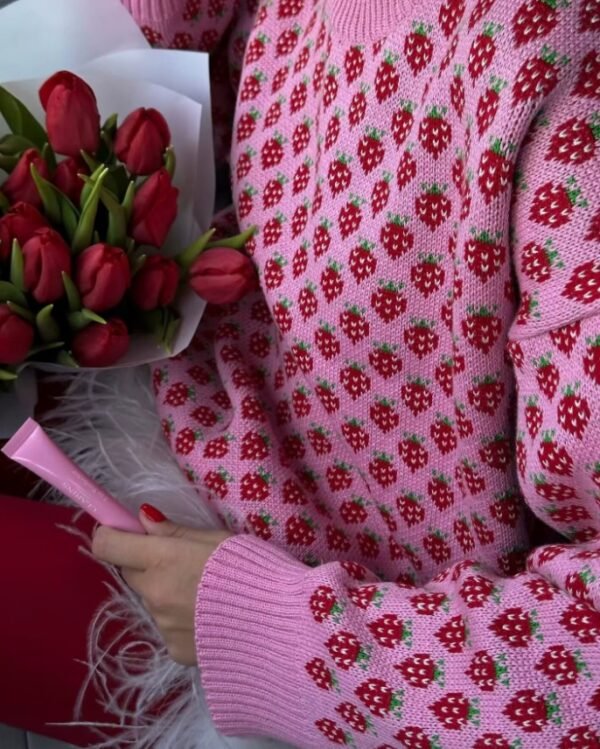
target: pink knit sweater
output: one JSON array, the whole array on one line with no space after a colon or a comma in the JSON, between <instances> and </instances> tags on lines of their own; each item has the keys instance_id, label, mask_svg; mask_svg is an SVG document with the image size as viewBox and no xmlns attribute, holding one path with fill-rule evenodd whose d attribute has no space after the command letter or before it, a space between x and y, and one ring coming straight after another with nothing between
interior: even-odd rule
<instances>
[{"instance_id":1,"label":"pink knit sweater","mask_svg":"<svg viewBox=\"0 0 600 749\"><path fill-rule=\"evenodd\" d=\"M189 352L156 368L154 379L164 430L183 469L238 536L224 543L210 559L197 596L197 654L213 717L224 733L278 737L300 747L348 745L363 749L600 748L600 183L597 140L600 136L600 0L192 0L128 0L133 14L155 43L217 49L215 108L226 116L224 53L229 54L231 83L239 83L231 157L236 215L241 227L260 227L250 249L260 274L262 291L226 309L210 309ZM528 509L556 534L556 543L530 551Z\"/></svg>"}]
</instances>

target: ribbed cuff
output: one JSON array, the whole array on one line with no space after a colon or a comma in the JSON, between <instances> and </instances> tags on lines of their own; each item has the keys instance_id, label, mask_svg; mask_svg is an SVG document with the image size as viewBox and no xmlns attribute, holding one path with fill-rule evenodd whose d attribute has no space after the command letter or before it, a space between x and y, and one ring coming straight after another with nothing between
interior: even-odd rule
<instances>
[{"instance_id":1,"label":"ribbed cuff","mask_svg":"<svg viewBox=\"0 0 600 749\"><path fill-rule=\"evenodd\" d=\"M306 710L302 696L305 686L301 682L301 668L297 667L302 649L299 631L304 605L303 584L306 568L287 554L254 537L236 536L222 543L207 564L198 591L195 622L197 657L208 706L217 728L226 735L249 736L269 736L295 744L306 729Z\"/></svg>"},{"instance_id":2,"label":"ribbed cuff","mask_svg":"<svg viewBox=\"0 0 600 749\"><path fill-rule=\"evenodd\" d=\"M132 16L137 20L160 22L168 22L174 15L181 16L181 4L180 0L121 0L123 4L129 11Z\"/></svg>"},{"instance_id":3,"label":"ribbed cuff","mask_svg":"<svg viewBox=\"0 0 600 749\"><path fill-rule=\"evenodd\" d=\"M332 24L338 34L345 38L358 41L374 41L382 38L390 32L415 4L415 0L329 0L329 10ZM420 0L416 5L422 5L424 1Z\"/></svg>"}]
</instances>

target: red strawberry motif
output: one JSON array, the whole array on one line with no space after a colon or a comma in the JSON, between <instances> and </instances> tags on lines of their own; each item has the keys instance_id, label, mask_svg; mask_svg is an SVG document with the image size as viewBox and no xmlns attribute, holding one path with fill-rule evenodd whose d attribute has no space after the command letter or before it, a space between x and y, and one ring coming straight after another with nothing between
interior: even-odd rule
<instances>
[{"instance_id":1,"label":"red strawberry motif","mask_svg":"<svg viewBox=\"0 0 600 749\"><path fill-rule=\"evenodd\" d=\"M264 511L248 514L246 518L246 527L248 531L265 540L268 540L272 538L272 530L273 526L277 525L277 521L273 517L263 510Z\"/></svg>"},{"instance_id":2,"label":"red strawberry motif","mask_svg":"<svg viewBox=\"0 0 600 749\"><path fill-rule=\"evenodd\" d=\"M505 686L509 685L507 670L505 663L506 660L504 655L500 655L495 660L486 650L482 650L475 653L465 673L483 692L494 692L498 684Z\"/></svg>"},{"instance_id":3,"label":"red strawberry motif","mask_svg":"<svg viewBox=\"0 0 600 749\"><path fill-rule=\"evenodd\" d=\"M419 23L415 22L413 25L413 31L406 36L404 46L404 53L406 61L414 76L416 76L427 68L432 59L434 51L434 46L429 35L432 31L432 27L424 23Z\"/></svg>"},{"instance_id":4,"label":"red strawberry motif","mask_svg":"<svg viewBox=\"0 0 600 749\"><path fill-rule=\"evenodd\" d=\"M564 430L578 439L582 440L588 425L591 418L591 411L587 398L578 395L579 382L573 386L569 385L563 390L563 396L558 404L557 413L558 422Z\"/></svg>"},{"instance_id":5,"label":"red strawberry motif","mask_svg":"<svg viewBox=\"0 0 600 749\"><path fill-rule=\"evenodd\" d=\"M414 234L407 228L410 218L406 216L402 217L390 213L387 217L387 221L383 226L380 233L380 240L383 247L391 259L396 259L401 257L412 250L414 246Z\"/></svg>"},{"instance_id":6,"label":"red strawberry motif","mask_svg":"<svg viewBox=\"0 0 600 749\"><path fill-rule=\"evenodd\" d=\"M358 197L351 194L348 201L341 209L338 216L338 225L342 238L346 239L359 229L363 218L361 207L365 201Z\"/></svg>"},{"instance_id":7,"label":"red strawberry motif","mask_svg":"<svg viewBox=\"0 0 600 749\"><path fill-rule=\"evenodd\" d=\"M591 304L600 299L600 262L596 260L591 260L575 268L561 293L562 296L572 301L587 305Z\"/></svg>"},{"instance_id":8,"label":"red strawberry motif","mask_svg":"<svg viewBox=\"0 0 600 749\"><path fill-rule=\"evenodd\" d=\"M560 622L567 632L576 638L583 644L587 645L600 643L600 612L583 602L574 602L564 610L561 616Z\"/></svg>"},{"instance_id":9,"label":"red strawberry motif","mask_svg":"<svg viewBox=\"0 0 600 749\"><path fill-rule=\"evenodd\" d=\"M371 719L363 715L356 706L349 702L343 702L335 708L336 711L350 726L352 728L360 733L365 733L368 731L373 731L374 729Z\"/></svg>"},{"instance_id":10,"label":"red strawberry motif","mask_svg":"<svg viewBox=\"0 0 600 749\"><path fill-rule=\"evenodd\" d=\"M563 736L557 749L598 749L600 746L600 734L590 725L584 725L573 729Z\"/></svg>"},{"instance_id":11,"label":"red strawberry motif","mask_svg":"<svg viewBox=\"0 0 600 749\"><path fill-rule=\"evenodd\" d=\"M501 139L496 138L492 140L490 147L482 153L478 171L478 184L485 201L488 205L495 199L507 191L511 184L515 167L514 161L509 157L515 149L514 144L510 143L504 147Z\"/></svg>"},{"instance_id":12,"label":"red strawberry motif","mask_svg":"<svg viewBox=\"0 0 600 749\"><path fill-rule=\"evenodd\" d=\"M408 726L403 728L393 737L399 741L404 749L441 749L437 735L430 738L426 735L422 728L417 726ZM379 749L392 749L387 744L377 748Z\"/></svg>"},{"instance_id":13,"label":"red strawberry motif","mask_svg":"<svg viewBox=\"0 0 600 749\"><path fill-rule=\"evenodd\" d=\"M436 231L449 218L451 214L452 207L450 199L446 196L447 185L442 186L435 183L430 185L426 184L421 185L422 193L417 196L415 203L418 218L432 231Z\"/></svg>"},{"instance_id":14,"label":"red strawberry motif","mask_svg":"<svg viewBox=\"0 0 600 749\"><path fill-rule=\"evenodd\" d=\"M471 723L475 725L479 725L479 710L477 706L477 701L467 697L461 692L447 692L444 696L432 704L428 706L439 722L448 730L461 730L466 727Z\"/></svg>"},{"instance_id":15,"label":"red strawberry motif","mask_svg":"<svg viewBox=\"0 0 600 749\"><path fill-rule=\"evenodd\" d=\"M415 103L404 99L401 103L401 107L394 112L391 122L392 136L399 149L406 140L412 129L414 122Z\"/></svg>"},{"instance_id":16,"label":"red strawberry motif","mask_svg":"<svg viewBox=\"0 0 600 749\"><path fill-rule=\"evenodd\" d=\"M366 610L372 605L380 609L385 593L386 592L381 590L375 585L365 585L359 587L347 588L348 595L353 604L357 606L358 608Z\"/></svg>"},{"instance_id":17,"label":"red strawberry motif","mask_svg":"<svg viewBox=\"0 0 600 749\"><path fill-rule=\"evenodd\" d=\"M501 26L491 23L486 23L482 31L474 40L470 48L467 67L474 84L490 66L494 58L496 51L495 36L502 30Z\"/></svg>"},{"instance_id":18,"label":"red strawberry motif","mask_svg":"<svg viewBox=\"0 0 600 749\"><path fill-rule=\"evenodd\" d=\"M554 244L550 238L542 245L533 241L525 245L521 251L520 255L521 265L521 271L524 276L537 283L544 283L551 279L552 271L554 268L559 269L564 267L558 256L558 252L554 248Z\"/></svg>"},{"instance_id":19,"label":"red strawberry motif","mask_svg":"<svg viewBox=\"0 0 600 749\"><path fill-rule=\"evenodd\" d=\"M570 177L564 184L549 182L544 184L538 188L532 202L529 216L531 220L539 224L555 229L568 224L572 219L576 208L582 208L587 206L587 201L582 198L580 190L574 177ZM593 277L594 269L594 262L581 266L584 274L589 267Z\"/></svg>"},{"instance_id":20,"label":"red strawberry motif","mask_svg":"<svg viewBox=\"0 0 600 749\"><path fill-rule=\"evenodd\" d=\"M422 359L434 352L438 348L440 337L435 331L435 320L419 320L412 318L411 325L404 330L404 342L410 350L418 359Z\"/></svg>"},{"instance_id":21,"label":"red strawberry motif","mask_svg":"<svg viewBox=\"0 0 600 749\"><path fill-rule=\"evenodd\" d=\"M465 92L463 76L465 65L454 65L454 76L450 85L450 98L452 106L458 116L462 118L464 112L465 102Z\"/></svg>"},{"instance_id":22,"label":"red strawberry motif","mask_svg":"<svg viewBox=\"0 0 600 749\"><path fill-rule=\"evenodd\" d=\"M310 609L314 619L320 624L330 618L334 621L338 622L344 610L344 606L337 599L333 589L328 586L320 585L312 595L309 602Z\"/></svg>"},{"instance_id":23,"label":"red strawberry motif","mask_svg":"<svg viewBox=\"0 0 600 749\"><path fill-rule=\"evenodd\" d=\"M583 359L583 368L584 372L596 385L600 385L600 335L595 338L590 338L586 339L587 346L586 353Z\"/></svg>"},{"instance_id":24,"label":"red strawberry motif","mask_svg":"<svg viewBox=\"0 0 600 749\"><path fill-rule=\"evenodd\" d=\"M349 267L352 274L358 284L373 275L377 266L377 259L373 251L375 248L375 244L362 239L352 250L349 257Z\"/></svg>"},{"instance_id":25,"label":"red strawberry motif","mask_svg":"<svg viewBox=\"0 0 600 749\"><path fill-rule=\"evenodd\" d=\"M532 689L523 689L517 691L502 711L506 716L526 733L541 733L551 721L560 726L561 721L555 693L544 695Z\"/></svg>"},{"instance_id":26,"label":"red strawberry motif","mask_svg":"<svg viewBox=\"0 0 600 749\"><path fill-rule=\"evenodd\" d=\"M270 487L272 479L271 475L267 473L264 469L260 468L255 472L248 472L242 476L240 484L240 499L247 501L263 501L267 499L270 493Z\"/></svg>"},{"instance_id":27,"label":"red strawberry motif","mask_svg":"<svg viewBox=\"0 0 600 749\"><path fill-rule=\"evenodd\" d=\"M398 448L401 458L410 471L414 473L426 466L429 460L429 454L427 450L423 445L426 440L416 435L405 434L405 438L399 443Z\"/></svg>"},{"instance_id":28,"label":"red strawberry motif","mask_svg":"<svg viewBox=\"0 0 600 749\"><path fill-rule=\"evenodd\" d=\"M426 117L421 121L419 129L419 141L424 149L432 156L434 160L438 159L451 143L452 135L452 129L450 124L445 118L447 111L447 107L442 107L432 106L428 112Z\"/></svg>"},{"instance_id":29,"label":"red strawberry motif","mask_svg":"<svg viewBox=\"0 0 600 749\"><path fill-rule=\"evenodd\" d=\"M499 243L501 237L499 233L492 237L487 231L479 232L475 229L471 229L472 238L465 243L464 258L470 271L483 283L487 283L492 278L499 273L506 262L507 252L505 246Z\"/></svg>"},{"instance_id":30,"label":"red strawberry motif","mask_svg":"<svg viewBox=\"0 0 600 749\"><path fill-rule=\"evenodd\" d=\"M485 306L478 308L470 306L467 309L468 316L461 321L461 327L464 337L471 346L486 354L492 349L500 336L502 331L502 321L495 315L496 307L489 309Z\"/></svg>"},{"instance_id":31,"label":"red strawberry motif","mask_svg":"<svg viewBox=\"0 0 600 749\"><path fill-rule=\"evenodd\" d=\"M452 653L461 653L463 652L467 634L465 621L461 615L455 615L449 619L436 631L435 635L445 649Z\"/></svg>"},{"instance_id":32,"label":"red strawberry motif","mask_svg":"<svg viewBox=\"0 0 600 749\"><path fill-rule=\"evenodd\" d=\"M336 196L347 190L350 185L352 178L352 172L349 165L352 161L351 157L343 153L338 153L335 160L330 163L328 174L328 181L332 194Z\"/></svg>"},{"instance_id":33,"label":"red strawberry motif","mask_svg":"<svg viewBox=\"0 0 600 749\"><path fill-rule=\"evenodd\" d=\"M383 648L395 648L401 645L411 646L412 630L412 626L411 622L405 622L400 619L394 614L385 614L367 625L372 635Z\"/></svg>"},{"instance_id":34,"label":"red strawberry motif","mask_svg":"<svg viewBox=\"0 0 600 749\"><path fill-rule=\"evenodd\" d=\"M392 687L385 681L379 678L372 678L363 682L355 689L355 693L372 714L377 717L384 718L391 714L400 720L402 716L403 698L403 691L393 691Z\"/></svg>"},{"instance_id":35,"label":"red strawberry motif","mask_svg":"<svg viewBox=\"0 0 600 749\"><path fill-rule=\"evenodd\" d=\"M600 138L600 120L597 112L589 120L581 117L572 117L559 126L553 135L545 157L549 161L557 161L568 166L582 164L594 158L596 151L596 143Z\"/></svg>"},{"instance_id":36,"label":"red strawberry motif","mask_svg":"<svg viewBox=\"0 0 600 749\"><path fill-rule=\"evenodd\" d=\"M348 119L351 129L355 127L361 123L365 116L367 108L367 94L369 90L369 86L362 83L360 89L354 95L351 100L348 115Z\"/></svg>"},{"instance_id":37,"label":"red strawberry motif","mask_svg":"<svg viewBox=\"0 0 600 749\"><path fill-rule=\"evenodd\" d=\"M557 26L559 3L555 0L525 0L514 15L512 21L512 28L516 46L518 47L547 36Z\"/></svg>"},{"instance_id":38,"label":"red strawberry motif","mask_svg":"<svg viewBox=\"0 0 600 749\"><path fill-rule=\"evenodd\" d=\"M393 96L397 92L400 81L400 77L396 65L398 61L398 56L388 51L384 55L384 57L377 70L375 80L375 90L378 102L383 103Z\"/></svg>"},{"instance_id":39,"label":"red strawberry motif","mask_svg":"<svg viewBox=\"0 0 600 749\"><path fill-rule=\"evenodd\" d=\"M505 386L503 382L499 380L497 376L487 376L482 378L474 378L474 386L467 392L469 403L472 406L479 412L493 416L497 411L501 403L505 393Z\"/></svg>"},{"instance_id":40,"label":"red strawberry motif","mask_svg":"<svg viewBox=\"0 0 600 749\"><path fill-rule=\"evenodd\" d=\"M464 15L466 7L466 0L444 0L439 10L438 20L440 27L446 38L449 38L457 28Z\"/></svg>"},{"instance_id":41,"label":"red strawberry motif","mask_svg":"<svg viewBox=\"0 0 600 749\"><path fill-rule=\"evenodd\" d=\"M570 686L576 684L579 678L580 672L587 673L587 668L585 664L581 659L580 653L568 650L563 644L550 646L535 665L535 669L543 674L559 686Z\"/></svg>"},{"instance_id":42,"label":"red strawberry motif","mask_svg":"<svg viewBox=\"0 0 600 749\"><path fill-rule=\"evenodd\" d=\"M322 658L314 658L305 665L305 669L309 675L318 687L326 691L334 690L339 691L338 685L334 673L327 666L325 662Z\"/></svg>"},{"instance_id":43,"label":"red strawberry motif","mask_svg":"<svg viewBox=\"0 0 600 749\"><path fill-rule=\"evenodd\" d=\"M427 254L419 254L419 263L412 266L411 271L411 281L415 288L426 298L437 291L443 286L445 279L445 271L441 264L443 258L441 255Z\"/></svg>"},{"instance_id":44,"label":"red strawberry motif","mask_svg":"<svg viewBox=\"0 0 600 749\"><path fill-rule=\"evenodd\" d=\"M382 452L374 451L373 458L368 465L369 473L381 487L387 487L396 483L398 474L397 470L393 464L393 456ZM369 554L369 556L376 556L376 554Z\"/></svg>"},{"instance_id":45,"label":"red strawberry motif","mask_svg":"<svg viewBox=\"0 0 600 749\"><path fill-rule=\"evenodd\" d=\"M410 687L424 689L435 683L439 683L442 687L444 684L443 661L439 661L435 662L429 654L423 653L417 653L404 659L401 663L394 665L394 668L400 672Z\"/></svg>"},{"instance_id":46,"label":"red strawberry motif","mask_svg":"<svg viewBox=\"0 0 600 749\"><path fill-rule=\"evenodd\" d=\"M528 648L534 636L538 639L542 639L542 634L535 634L540 627L535 617L536 611L526 612L519 606L506 608L500 615L496 616L488 628L499 638L512 648Z\"/></svg>"},{"instance_id":47,"label":"red strawberry motif","mask_svg":"<svg viewBox=\"0 0 600 749\"><path fill-rule=\"evenodd\" d=\"M365 308L361 308L356 305L351 306L347 305L345 311L340 314L340 326L349 340L354 344L359 342L369 335L370 326L368 321L365 317Z\"/></svg>"},{"instance_id":48,"label":"red strawberry motif","mask_svg":"<svg viewBox=\"0 0 600 749\"><path fill-rule=\"evenodd\" d=\"M565 447L556 443L554 431L545 431L542 437L542 441L538 450L538 458L542 467L552 473L562 476L572 476L573 472L573 459Z\"/></svg>"},{"instance_id":49,"label":"red strawberry motif","mask_svg":"<svg viewBox=\"0 0 600 749\"><path fill-rule=\"evenodd\" d=\"M384 132L375 128L370 127L365 130L364 136L359 141L357 155L363 171L365 174L369 174L375 170L381 163L385 156L385 148L383 142Z\"/></svg>"},{"instance_id":50,"label":"red strawberry motif","mask_svg":"<svg viewBox=\"0 0 600 749\"><path fill-rule=\"evenodd\" d=\"M572 93L578 96L587 98L596 99L600 98L600 51L596 50L591 50L584 58L581 63L578 79Z\"/></svg>"},{"instance_id":51,"label":"red strawberry motif","mask_svg":"<svg viewBox=\"0 0 600 749\"><path fill-rule=\"evenodd\" d=\"M408 527L416 525L424 521L425 513L422 503L422 497L410 492L405 492L396 499L398 511Z\"/></svg>"},{"instance_id":52,"label":"red strawberry motif","mask_svg":"<svg viewBox=\"0 0 600 749\"><path fill-rule=\"evenodd\" d=\"M406 384L402 385L401 393L402 399L411 412L416 416L427 411L431 406L433 402L433 395L429 389L430 381L417 378L409 378Z\"/></svg>"},{"instance_id":53,"label":"red strawberry motif","mask_svg":"<svg viewBox=\"0 0 600 749\"><path fill-rule=\"evenodd\" d=\"M363 72L365 63L364 48L360 45L351 46L346 53L344 61L344 68L346 75L346 79L348 86L356 80L360 78Z\"/></svg>"},{"instance_id":54,"label":"red strawberry motif","mask_svg":"<svg viewBox=\"0 0 600 749\"><path fill-rule=\"evenodd\" d=\"M313 544L316 539L315 524L313 520L308 516L303 514L290 516L287 521L285 529L286 533L286 540L289 545L294 546L309 546Z\"/></svg>"},{"instance_id":55,"label":"red strawberry motif","mask_svg":"<svg viewBox=\"0 0 600 749\"><path fill-rule=\"evenodd\" d=\"M492 580L481 575L470 575L462 583L459 593L468 608L479 608L485 606L490 598L496 603L500 601L499 593Z\"/></svg>"},{"instance_id":56,"label":"red strawberry motif","mask_svg":"<svg viewBox=\"0 0 600 749\"><path fill-rule=\"evenodd\" d=\"M195 390L181 382L172 384L168 389L163 402L165 404L172 407L177 407L185 405L188 400L195 400ZM215 413L214 420L211 424L206 424L199 420L199 422L205 426L210 426L217 422L217 418Z\"/></svg>"},{"instance_id":57,"label":"red strawberry motif","mask_svg":"<svg viewBox=\"0 0 600 749\"><path fill-rule=\"evenodd\" d=\"M371 378L365 373L366 367L355 362L347 362L347 365L340 372L340 383L344 389L350 396L353 401L358 399L370 390L371 386Z\"/></svg>"},{"instance_id":58,"label":"red strawberry motif","mask_svg":"<svg viewBox=\"0 0 600 749\"><path fill-rule=\"evenodd\" d=\"M486 733L479 737L473 746L473 749L519 749L520 745L520 742L509 743L509 742L502 734L486 732Z\"/></svg>"},{"instance_id":59,"label":"red strawberry motif","mask_svg":"<svg viewBox=\"0 0 600 749\"><path fill-rule=\"evenodd\" d=\"M358 665L362 668L366 668L370 657L369 650L362 647L361 643L355 635L349 632L343 630L334 634L327 640L325 644L335 664L340 668L347 671L354 665Z\"/></svg>"},{"instance_id":60,"label":"red strawberry motif","mask_svg":"<svg viewBox=\"0 0 600 749\"><path fill-rule=\"evenodd\" d=\"M372 216L374 217L383 211L388 204L391 193L390 184L393 176L391 172L385 171L379 181L375 182L371 195L371 202Z\"/></svg>"},{"instance_id":61,"label":"red strawberry motif","mask_svg":"<svg viewBox=\"0 0 600 749\"><path fill-rule=\"evenodd\" d=\"M323 718L315 721L315 725L322 734L331 742L338 745L348 745L352 743L352 738L350 734L346 734L340 726L332 720L328 718Z\"/></svg>"},{"instance_id":62,"label":"red strawberry motif","mask_svg":"<svg viewBox=\"0 0 600 749\"><path fill-rule=\"evenodd\" d=\"M559 58L557 51L544 46L538 56L528 58L521 66L517 73L513 87L513 106L548 96L557 85L560 77L560 69L569 62L568 58Z\"/></svg>"},{"instance_id":63,"label":"red strawberry motif","mask_svg":"<svg viewBox=\"0 0 600 749\"><path fill-rule=\"evenodd\" d=\"M501 91L508 85L506 81L495 76L492 76L488 87L481 96L477 105L476 118L478 134L480 138L484 135L494 122L499 108Z\"/></svg>"}]
</instances>

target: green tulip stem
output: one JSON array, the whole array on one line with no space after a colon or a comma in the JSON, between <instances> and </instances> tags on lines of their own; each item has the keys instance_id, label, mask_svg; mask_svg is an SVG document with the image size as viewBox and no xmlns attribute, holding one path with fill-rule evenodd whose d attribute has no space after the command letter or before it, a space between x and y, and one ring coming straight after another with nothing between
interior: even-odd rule
<instances>
[{"instance_id":1,"label":"green tulip stem","mask_svg":"<svg viewBox=\"0 0 600 749\"><path fill-rule=\"evenodd\" d=\"M130 180L121 205L125 212L125 218L127 225L130 222L133 209L133 204L135 196L135 180Z\"/></svg>"},{"instance_id":2,"label":"green tulip stem","mask_svg":"<svg viewBox=\"0 0 600 749\"><path fill-rule=\"evenodd\" d=\"M69 309L71 313L77 312L81 310L81 300L79 292L70 276L65 272L63 270L62 275L63 285L65 289Z\"/></svg>"},{"instance_id":3,"label":"green tulip stem","mask_svg":"<svg viewBox=\"0 0 600 749\"><path fill-rule=\"evenodd\" d=\"M80 252L90 245L92 241L99 203L103 187L103 183L107 176L109 171L105 166L100 173L82 209L81 215L75 233L72 243L72 248L75 253Z\"/></svg>"},{"instance_id":4,"label":"green tulip stem","mask_svg":"<svg viewBox=\"0 0 600 749\"><path fill-rule=\"evenodd\" d=\"M11 205L10 203L2 191L0 189L0 211L3 213L9 212Z\"/></svg>"},{"instance_id":5,"label":"green tulip stem","mask_svg":"<svg viewBox=\"0 0 600 749\"><path fill-rule=\"evenodd\" d=\"M18 241L15 237L13 241L12 247L10 269L10 282L20 291L25 291L24 276L24 263L22 251Z\"/></svg>"},{"instance_id":6,"label":"green tulip stem","mask_svg":"<svg viewBox=\"0 0 600 749\"><path fill-rule=\"evenodd\" d=\"M35 322L35 317L33 313L29 310L23 307L12 302L8 301L7 305L12 312L27 321L33 323Z\"/></svg>"},{"instance_id":7,"label":"green tulip stem","mask_svg":"<svg viewBox=\"0 0 600 749\"><path fill-rule=\"evenodd\" d=\"M80 152L81 157L87 166L92 176L97 178L98 174L104 166L103 164L97 161L89 154L86 151L82 150Z\"/></svg>"},{"instance_id":8,"label":"green tulip stem","mask_svg":"<svg viewBox=\"0 0 600 749\"><path fill-rule=\"evenodd\" d=\"M46 344L56 342L60 337L60 329L52 314L54 308L54 304L48 304L41 309L37 314L35 318L36 326L42 341Z\"/></svg>"},{"instance_id":9,"label":"green tulip stem","mask_svg":"<svg viewBox=\"0 0 600 749\"><path fill-rule=\"evenodd\" d=\"M27 358L30 359L36 356L41 353L51 350L62 348L66 342L58 340L45 344L38 345L33 347L28 354Z\"/></svg>"},{"instance_id":10,"label":"green tulip stem","mask_svg":"<svg viewBox=\"0 0 600 749\"><path fill-rule=\"evenodd\" d=\"M42 150L42 155L50 171L53 173L57 166L57 162L55 154L49 142L46 142Z\"/></svg>"},{"instance_id":11,"label":"green tulip stem","mask_svg":"<svg viewBox=\"0 0 600 749\"><path fill-rule=\"evenodd\" d=\"M207 249L222 247L230 248L239 250L243 249L247 241L254 235L257 230L257 226L253 226L245 231L233 237L216 240L208 244L206 248Z\"/></svg>"},{"instance_id":12,"label":"green tulip stem","mask_svg":"<svg viewBox=\"0 0 600 749\"><path fill-rule=\"evenodd\" d=\"M216 229L210 229L184 250L180 254L175 257L176 262L179 264L183 271L187 272L196 259L209 245L210 240Z\"/></svg>"}]
</instances>

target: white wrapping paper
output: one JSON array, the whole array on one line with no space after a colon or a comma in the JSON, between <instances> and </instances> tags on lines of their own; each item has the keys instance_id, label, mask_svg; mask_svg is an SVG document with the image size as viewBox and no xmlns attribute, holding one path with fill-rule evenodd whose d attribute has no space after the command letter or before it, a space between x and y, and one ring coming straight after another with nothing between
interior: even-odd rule
<instances>
[{"instance_id":1,"label":"white wrapping paper","mask_svg":"<svg viewBox=\"0 0 600 749\"><path fill-rule=\"evenodd\" d=\"M214 202L214 176L208 57L199 53L151 49L133 20L118 0L51 0L21 0L0 11L0 83L22 100L43 124L44 118L38 96L39 85L56 70L67 69L83 77L95 90L102 119L116 112L121 120L136 107L154 107L163 113L169 124L177 158L177 170L174 181L180 190L178 218L168 237L165 252L172 254L184 248L210 224ZM0 394L0 438L9 437L23 420L31 415L36 400L30 377L28 383L9 394ZM190 291L185 291L175 306L181 314L182 322L172 348L173 355L187 347L200 321L205 303ZM135 335L129 353L114 367L132 366L163 359L166 353L151 336ZM0 137L9 131L0 117ZM42 365L45 370L60 371L59 365Z\"/></svg>"}]
</instances>

